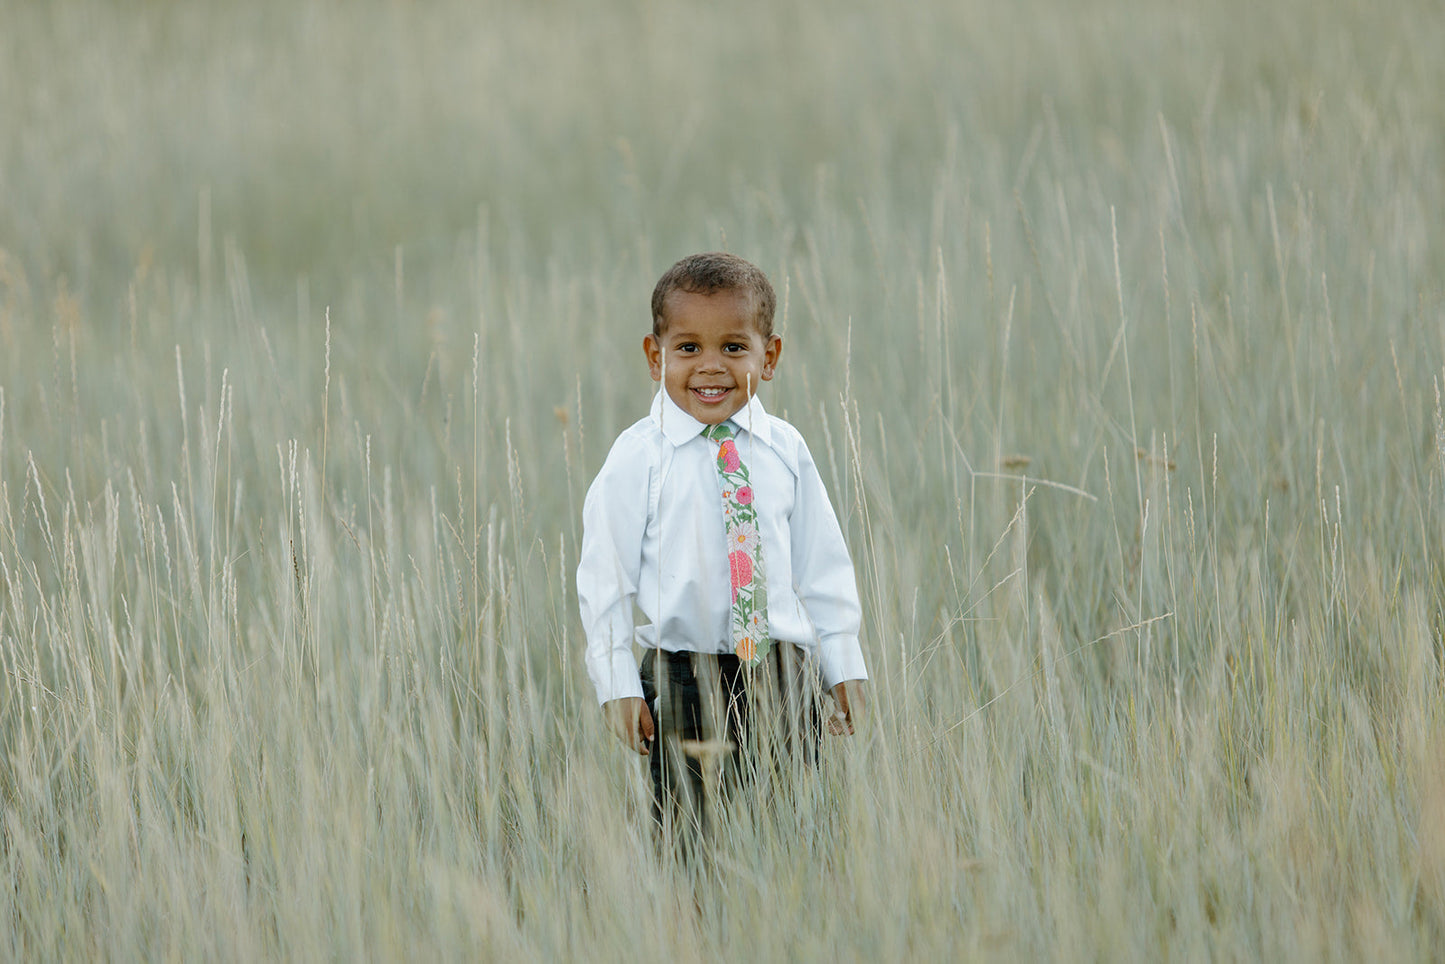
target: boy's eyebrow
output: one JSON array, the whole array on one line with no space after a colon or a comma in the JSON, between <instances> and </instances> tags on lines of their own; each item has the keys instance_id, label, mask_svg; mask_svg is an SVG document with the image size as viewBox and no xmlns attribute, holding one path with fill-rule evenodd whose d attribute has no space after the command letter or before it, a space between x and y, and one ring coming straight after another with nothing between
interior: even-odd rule
<instances>
[{"instance_id":1,"label":"boy's eyebrow","mask_svg":"<svg viewBox=\"0 0 1445 964\"><path fill-rule=\"evenodd\" d=\"M721 333L718 337L723 340L746 340L751 334L760 334L754 326L745 326L737 329ZM666 331L663 337L667 340L699 340L700 336L693 332L679 329Z\"/></svg>"}]
</instances>

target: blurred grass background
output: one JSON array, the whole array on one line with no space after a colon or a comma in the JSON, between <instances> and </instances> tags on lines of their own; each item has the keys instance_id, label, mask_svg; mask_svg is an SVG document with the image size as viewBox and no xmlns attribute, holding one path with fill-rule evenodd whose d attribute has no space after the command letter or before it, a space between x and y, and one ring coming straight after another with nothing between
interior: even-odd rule
<instances>
[{"instance_id":1,"label":"blurred grass background","mask_svg":"<svg viewBox=\"0 0 1445 964\"><path fill-rule=\"evenodd\" d=\"M1441 245L1445 17L1435 4L1281 3L752 3L0 3L0 732L9 957L793 957L1427 957L1445 938L1445 770L1440 766L1445 330ZM581 497L613 436L642 413L651 389L639 353L652 283L677 256L720 246L757 261L778 285L786 354L767 401L809 437L857 554L876 707L870 728L831 756L783 825L735 825L715 876L696 881L647 846L637 769L601 730L584 676L571 582Z\"/></svg>"}]
</instances>

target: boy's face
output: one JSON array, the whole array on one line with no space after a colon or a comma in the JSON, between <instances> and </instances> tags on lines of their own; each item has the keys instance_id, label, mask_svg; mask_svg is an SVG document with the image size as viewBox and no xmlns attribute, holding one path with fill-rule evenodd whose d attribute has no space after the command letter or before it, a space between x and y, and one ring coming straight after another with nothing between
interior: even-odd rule
<instances>
[{"instance_id":1,"label":"boy's face","mask_svg":"<svg viewBox=\"0 0 1445 964\"><path fill-rule=\"evenodd\" d=\"M772 379L782 348L781 338L775 334L765 340L756 327L751 299L745 292L723 290L707 295L674 290L666 299L662 336L646 335L643 346L653 381L662 381L672 402L702 423L716 425L728 419L745 405L760 382Z\"/></svg>"}]
</instances>

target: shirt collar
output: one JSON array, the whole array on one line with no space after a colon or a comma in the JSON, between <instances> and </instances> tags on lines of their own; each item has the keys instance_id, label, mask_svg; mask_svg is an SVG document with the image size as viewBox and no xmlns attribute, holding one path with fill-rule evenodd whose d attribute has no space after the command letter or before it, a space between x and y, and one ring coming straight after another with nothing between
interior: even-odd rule
<instances>
[{"instance_id":1,"label":"shirt collar","mask_svg":"<svg viewBox=\"0 0 1445 964\"><path fill-rule=\"evenodd\" d=\"M666 439L674 446L680 446L700 434L707 426L694 418L675 404L665 390L659 390L653 400L650 414ZM771 426L769 418L760 400L755 393L746 405L728 419L739 431L752 434L765 444L771 444Z\"/></svg>"}]
</instances>

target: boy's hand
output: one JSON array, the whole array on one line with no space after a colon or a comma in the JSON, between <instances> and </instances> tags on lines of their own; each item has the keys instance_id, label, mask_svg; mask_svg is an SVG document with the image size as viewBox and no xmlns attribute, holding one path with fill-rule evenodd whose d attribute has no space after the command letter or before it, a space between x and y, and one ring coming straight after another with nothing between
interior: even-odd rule
<instances>
[{"instance_id":1,"label":"boy's hand","mask_svg":"<svg viewBox=\"0 0 1445 964\"><path fill-rule=\"evenodd\" d=\"M609 729L629 748L642 755L648 755L654 738L654 723L649 709L642 697L627 697L606 702L602 708Z\"/></svg>"},{"instance_id":2,"label":"boy's hand","mask_svg":"<svg viewBox=\"0 0 1445 964\"><path fill-rule=\"evenodd\" d=\"M854 721L856 717L860 722L866 710L866 700L863 680L848 680L835 685L830 692L837 707L827 720L828 731L833 735L852 735L854 731Z\"/></svg>"}]
</instances>

